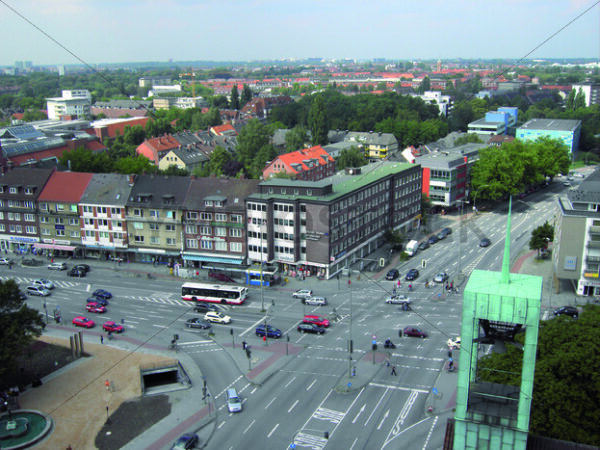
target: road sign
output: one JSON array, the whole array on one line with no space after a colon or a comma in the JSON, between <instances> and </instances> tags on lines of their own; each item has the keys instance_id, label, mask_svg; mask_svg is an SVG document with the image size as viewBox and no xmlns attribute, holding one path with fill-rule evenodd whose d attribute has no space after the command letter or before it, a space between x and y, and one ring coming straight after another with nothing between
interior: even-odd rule
<instances>
[{"instance_id":1,"label":"road sign","mask_svg":"<svg viewBox=\"0 0 600 450\"><path fill-rule=\"evenodd\" d=\"M432 387L432 392L434 395L438 395L438 390L435 386L433 389Z\"/></svg>"}]
</instances>

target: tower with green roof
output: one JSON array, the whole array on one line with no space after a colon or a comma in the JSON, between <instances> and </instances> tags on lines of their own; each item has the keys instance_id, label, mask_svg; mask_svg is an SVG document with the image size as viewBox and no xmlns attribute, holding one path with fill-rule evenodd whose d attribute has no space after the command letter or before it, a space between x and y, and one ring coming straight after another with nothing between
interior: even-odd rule
<instances>
[{"instance_id":1,"label":"tower with green roof","mask_svg":"<svg viewBox=\"0 0 600 450\"><path fill-rule=\"evenodd\" d=\"M542 277L515 273L510 273L510 241L511 207L509 202L508 219L502 268L501 272L474 270L464 290L463 310L461 330L461 342L456 399L454 449L525 449L527 443L538 337L542 286ZM479 357L483 355L484 345L494 345L495 349L503 348L507 344L522 348L521 366L513 368L512 372L520 373L520 386L506 385L481 380L483 368L478 367ZM520 344L514 337L524 332L524 344Z\"/></svg>"}]
</instances>

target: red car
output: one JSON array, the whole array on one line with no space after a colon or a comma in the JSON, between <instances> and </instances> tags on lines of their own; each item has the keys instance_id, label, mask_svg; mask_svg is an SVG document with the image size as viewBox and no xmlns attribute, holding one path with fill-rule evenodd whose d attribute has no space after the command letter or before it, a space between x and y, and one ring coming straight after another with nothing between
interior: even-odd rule
<instances>
[{"instance_id":1,"label":"red car","mask_svg":"<svg viewBox=\"0 0 600 450\"><path fill-rule=\"evenodd\" d=\"M75 326L83 327L87 328L91 328L95 326L95 322L94 321L83 316L77 316L72 320L72 324Z\"/></svg>"},{"instance_id":2,"label":"red car","mask_svg":"<svg viewBox=\"0 0 600 450\"><path fill-rule=\"evenodd\" d=\"M424 338L428 337L428 333L423 330L419 328L409 326L404 328L403 332L405 336L409 336L416 337ZM399 336L402 337L402 330L399 331Z\"/></svg>"},{"instance_id":3,"label":"red car","mask_svg":"<svg viewBox=\"0 0 600 450\"><path fill-rule=\"evenodd\" d=\"M324 327L329 327L330 323L329 320L326 319L316 315L305 315L303 319L303 323L311 323Z\"/></svg>"},{"instance_id":4,"label":"red car","mask_svg":"<svg viewBox=\"0 0 600 450\"><path fill-rule=\"evenodd\" d=\"M94 302L92 302L86 304L86 309L88 312L97 313L105 313L107 308Z\"/></svg>"},{"instance_id":5,"label":"red car","mask_svg":"<svg viewBox=\"0 0 600 450\"><path fill-rule=\"evenodd\" d=\"M118 324L113 321L106 321L102 326L103 330L108 332L119 333L123 332L124 331L124 327L122 325Z\"/></svg>"}]
</instances>

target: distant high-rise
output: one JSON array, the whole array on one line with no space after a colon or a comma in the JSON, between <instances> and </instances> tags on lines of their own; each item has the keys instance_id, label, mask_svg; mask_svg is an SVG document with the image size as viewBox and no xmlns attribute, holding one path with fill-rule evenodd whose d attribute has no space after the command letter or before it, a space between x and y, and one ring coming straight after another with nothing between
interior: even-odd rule
<instances>
[{"instance_id":1,"label":"distant high-rise","mask_svg":"<svg viewBox=\"0 0 600 450\"><path fill-rule=\"evenodd\" d=\"M441 60L438 60L437 63L437 72L441 72Z\"/></svg>"},{"instance_id":2,"label":"distant high-rise","mask_svg":"<svg viewBox=\"0 0 600 450\"><path fill-rule=\"evenodd\" d=\"M58 65L57 68L59 76L64 76L65 74L65 66L63 65Z\"/></svg>"}]
</instances>

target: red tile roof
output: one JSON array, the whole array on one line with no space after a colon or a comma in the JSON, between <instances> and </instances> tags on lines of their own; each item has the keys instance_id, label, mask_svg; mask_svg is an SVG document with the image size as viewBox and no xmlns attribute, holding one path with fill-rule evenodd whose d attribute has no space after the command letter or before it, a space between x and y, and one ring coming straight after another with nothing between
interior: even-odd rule
<instances>
[{"instance_id":1,"label":"red tile roof","mask_svg":"<svg viewBox=\"0 0 600 450\"><path fill-rule=\"evenodd\" d=\"M54 172L43 189L37 201L55 201L69 203L78 203L86 189L93 176L93 173L65 172Z\"/></svg>"},{"instance_id":2,"label":"red tile roof","mask_svg":"<svg viewBox=\"0 0 600 450\"><path fill-rule=\"evenodd\" d=\"M286 172L295 174L300 172L293 168L292 164L300 164L303 171L311 169L304 163L307 159L315 159L319 165L325 165L329 162L333 162L334 160L320 145L297 151L281 155L280 155L268 165L265 171L272 167L275 163L282 164L286 167Z\"/></svg>"},{"instance_id":3,"label":"red tile roof","mask_svg":"<svg viewBox=\"0 0 600 450\"><path fill-rule=\"evenodd\" d=\"M232 134L236 135L238 134L234 127L229 123L224 124L219 126L215 126L211 128L211 132L212 132L216 135L222 136L223 135L232 135Z\"/></svg>"}]
</instances>

